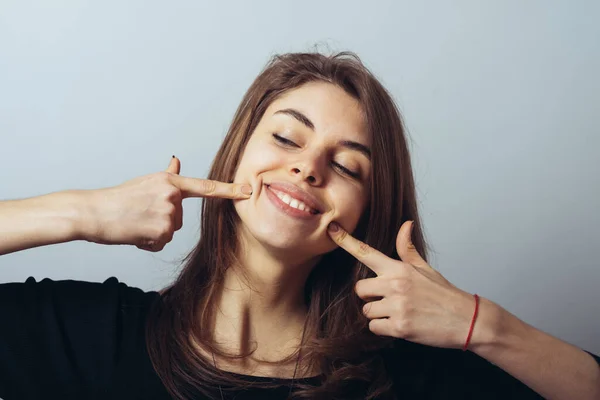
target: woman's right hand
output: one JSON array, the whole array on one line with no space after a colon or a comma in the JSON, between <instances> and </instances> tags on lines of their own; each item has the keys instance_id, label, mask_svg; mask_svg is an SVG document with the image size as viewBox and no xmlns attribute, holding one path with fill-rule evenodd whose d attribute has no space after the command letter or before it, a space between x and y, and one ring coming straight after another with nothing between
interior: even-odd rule
<instances>
[{"instance_id":1,"label":"woman's right hand","mask_svg":"<svg viewBox=\"0 0 600 400\"><path fill-rule=\"evenodd\" d=\"M91 218L85 220L86 226L82 227L83 239L100 244L129 244L148 251L157 252L163 249L165 245L171 241L175 231L182 227L182 199L190 197L215 197L233 199L249 199L252 189L249 185L236 184L179 176L180 163L177 158L173 157L167 170L133 179L114 187L89 191L88 202ZM241 191L244 186L250 194L245 194Z\"/></svg>"}]
</instances>

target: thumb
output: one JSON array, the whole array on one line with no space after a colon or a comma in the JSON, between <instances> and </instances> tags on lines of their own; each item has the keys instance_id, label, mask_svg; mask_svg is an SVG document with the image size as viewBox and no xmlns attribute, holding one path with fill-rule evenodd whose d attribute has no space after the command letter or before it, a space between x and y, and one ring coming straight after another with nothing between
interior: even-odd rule
<instances>
[{"instance_id":1,"label":"thumb","mask_svg":"<svg viewBox=\"0 0 600 400\"><path fill-rule=\"evenodd\" d=\"M177 176L180 172L180 162L178 158L173 155L168 167L166 171L170 173L177 174Z\"/></svg>"},{"instance_id":2,"label":"thumb","mask_svg":"<svg viewBox=\"0 0 600 400\"><path fill-rule=\"evenodd\" d=\"M396 241L396 247L398 254L403 262L406 262L415 266L420 267L429 266L423 259L415 247L412 241L412 234L414 223L414 221L406 221L401 227L398 233Z\"/></svg>"}]
</instances>

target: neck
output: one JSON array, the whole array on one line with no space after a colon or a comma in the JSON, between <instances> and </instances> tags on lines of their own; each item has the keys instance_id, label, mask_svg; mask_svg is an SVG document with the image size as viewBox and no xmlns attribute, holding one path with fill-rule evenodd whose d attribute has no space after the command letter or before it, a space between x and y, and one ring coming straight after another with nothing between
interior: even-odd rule
<instances>
[{"instance_id":1,"label":"neck","mask_svg":"<svg viewBox=\"0 0 600 400\"><path fill-rule=\"evenodd\" d=\"M261 354L260 347L265 348L265 355L270 349L285 348L293 348L299 345L307 310L304 300L304 288L308 275L319 259L291 261L288 252L276 252L250 240L241 240L236 263L228 268L222 285L216 296L215 333L219 342L225 341L228 347L238 350L244 350L250 342L256 342L260 348L256 351Z\"/></svg>"}]
</instances>

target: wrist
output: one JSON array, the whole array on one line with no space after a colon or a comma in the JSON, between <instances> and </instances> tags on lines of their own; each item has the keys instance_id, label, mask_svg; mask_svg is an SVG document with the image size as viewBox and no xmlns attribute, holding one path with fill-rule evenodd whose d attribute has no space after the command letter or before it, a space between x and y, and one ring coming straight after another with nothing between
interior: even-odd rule
<instances>
[{"instance_id":1,"label":"wrist","mask_svg":"<svg viewBox=\"0 0 600 400\"><path fill-rule=\"evenodd\" d=\"M58 203L60 204L62 218L65 223L65 229L70 240L85 240L89 241L95 228L93 225L93 210L92 193L88 190L69 190L53 194L59 197Z\"/></svg>"},{"instance_id":2,"label":"wrist","mask_svg":"<svg viewBox=\"0 0 600 400\"><path fill-rule=\"evenodd\" d=\"M483 297L479 296L479 310L474 325L471 340L467 349L475 353L481 355L490 349L499 344L502 333L504 314L505 310L501 307L492 301ZM475 300L473 299L473 312L475 308Z\"/></svg>"}]
</instances>

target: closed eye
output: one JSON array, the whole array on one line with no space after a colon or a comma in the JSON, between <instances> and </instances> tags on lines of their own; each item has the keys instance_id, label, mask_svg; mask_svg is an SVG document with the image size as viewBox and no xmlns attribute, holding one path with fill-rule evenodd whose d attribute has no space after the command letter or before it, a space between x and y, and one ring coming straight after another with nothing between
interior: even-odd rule
<instances>
[{"instance_id":1,"label":"closed eye","mask_svg":"<svg viewBox=\"0 0 600 400\"><path fill-rule=\"evenodd\" d=\"M357 172L352 171L343 166L342 165L335 162L332 162L333 165L340 170L345 174L357 179L360 177L360 174Z\"/></svg>"},{"instance_id":2,"label":"closed eye","mask_svg":"<svg viewBox=\"0 0 600 400\"><path fill-rule=\"evenodd\" d=\"M352 171L340 164L336 162L332 162L333 166L344 174L356 179L360 179L360 173ZM288 139L282 137L276 133L271 134L275 140L284 145L295 147L301 147L294 142Z\"/></svg>"},{"instance_id":3,"label":"closed eye","mask_svg":"<svg viewBox=\"0 0 600 400\"><path fill-rule=\"evenodd\" d=\"M301 147L294 142L288 139L282 137L276 133L273 133L272 135L276 141L277 141L283 144L295 147Z\"/></svg>"}]
</instances>

